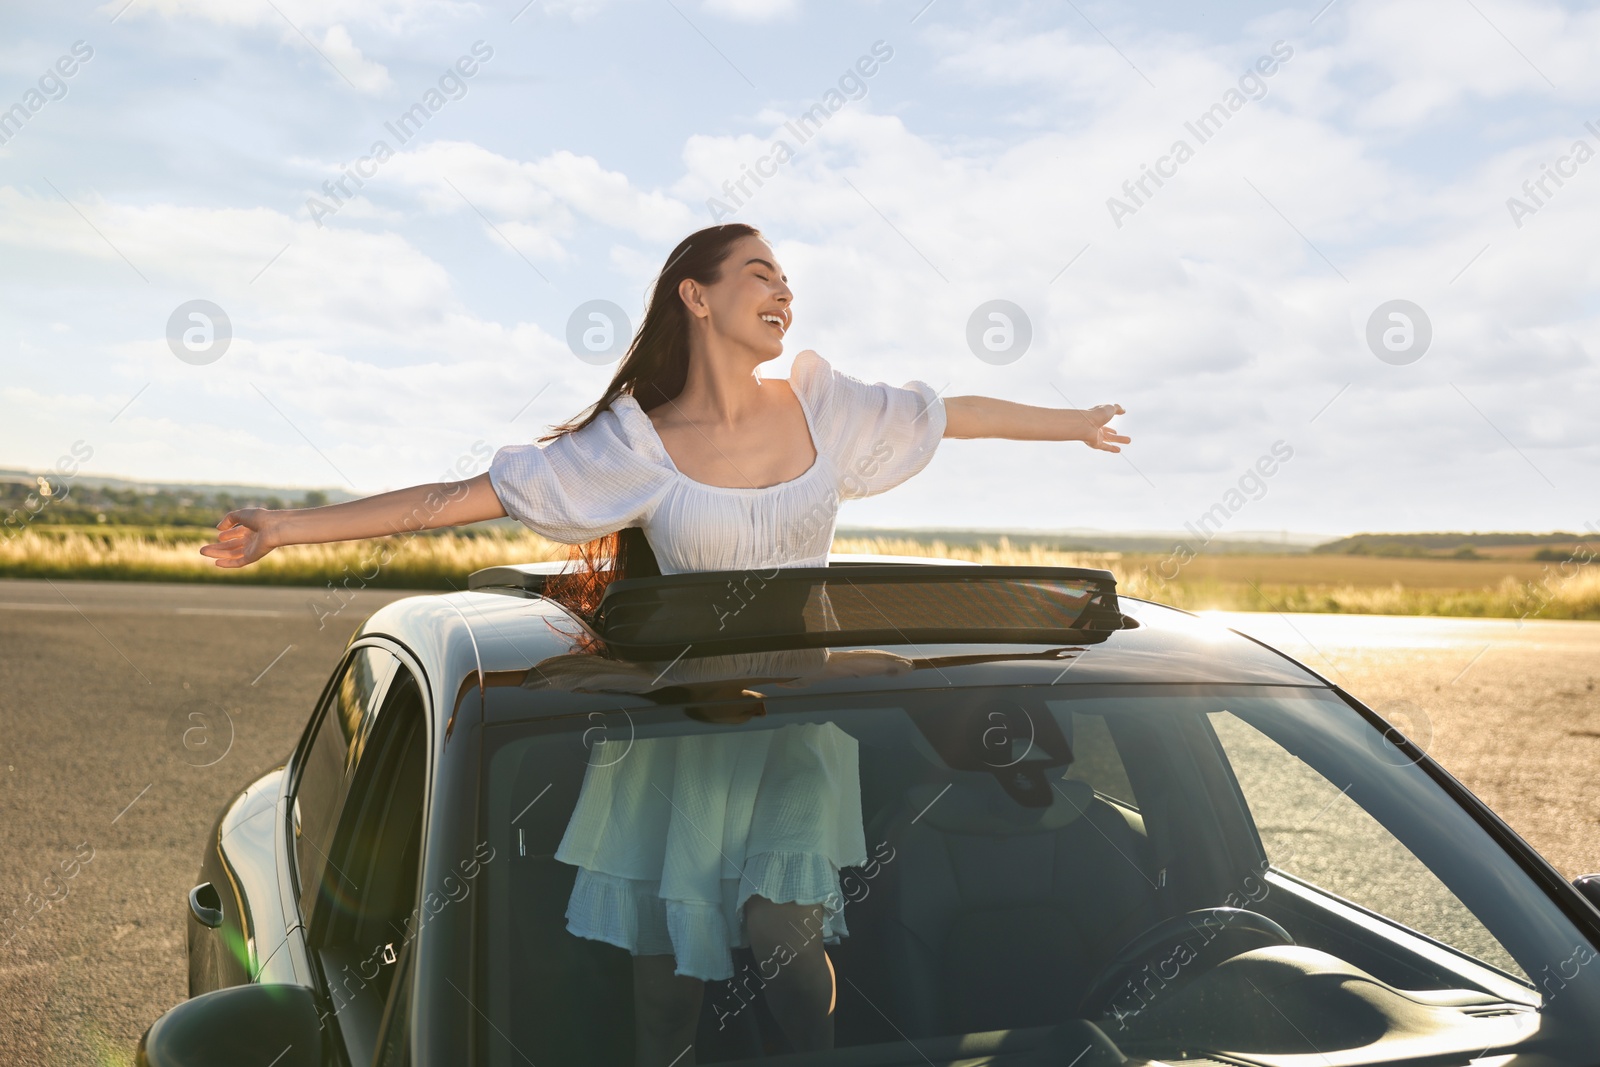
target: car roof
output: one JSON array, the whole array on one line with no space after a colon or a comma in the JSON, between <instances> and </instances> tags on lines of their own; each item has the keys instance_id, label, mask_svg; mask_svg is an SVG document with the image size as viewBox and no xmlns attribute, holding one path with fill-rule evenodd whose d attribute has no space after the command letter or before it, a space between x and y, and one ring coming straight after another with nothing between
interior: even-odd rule
<instances>
[{"instance_id":1,"label":"car roof","mask_svg":"<svg viewBox=\"0 0 1600 1067\"><path fill-rule=\"evenodd\" d=\"M909 671L824 679L785 685L771 696L945 688L952 686L1137 684L1329 686L1329 682L1308 667L1257 640L1188 611L1120 594L1116 599L1129 628L1094 634L1066 633L1063 640L1046 642L977 641L839 644L830 648L878 648L913 661ZM479 589L406 598L380 608L351 639L381 634L410 647L430 674L442 710L459 709L480 671L493 684L518 684L541 691L539 699L494 703L519 709L490 716L493 722L583 713L602 707L655 705L643 694L671 686L669 655L628 660L592 656L593 632L557 602L505 583ZM701 666L724 669L724 676L770 679L793 671L793 649L708 658ZM603 667L618 664L643 681L606 684L607 693L580 692L556 666ZM834 554L829 565L864 563L948 564L962 562L932 558ZM562 564L524 564L530 574L549 574Z\"/></svg>"}]
</instances>

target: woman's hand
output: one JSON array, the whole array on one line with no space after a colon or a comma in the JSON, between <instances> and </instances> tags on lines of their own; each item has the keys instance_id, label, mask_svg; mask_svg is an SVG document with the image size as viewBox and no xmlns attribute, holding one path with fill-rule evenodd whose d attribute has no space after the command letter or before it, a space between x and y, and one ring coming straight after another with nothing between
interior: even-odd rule
<instances>
[{"instance_id":1,"label":"woman's hand","mask_svg":"<svg viewBox=\"0 0 1600 1067\"><path fill-rule=\"evenodd\" d=\"M1115 415L1126 413L1119 404L1103 404L1082 412L1090 426L1084 441L1089 447L1116 453L1122 450L1113 443L1128 443L1132 438L1116 433L1108 424Z\"/></svg>"},{"instance_id":2,"label":"woman's hand","mask_svg":"<svg viewBox=\"0 0 1600 1067\"><path fill-rule=\"evenodd\" d=\"M502 517L507 514L486 472L464 481L423 484L352 501L300 509L243 508L228 513L218 525L218 541L202 546L201 554L215 558L219 567L237 568L251 564L275 548L287 545L324 543L411 534L427 529L457 526Z\"/></svg>"},{"instance_id":3,"label":"woman's hand","mask_svg":"<svg viewBox=\"0 0 1600 1067\"><path fill-rule=\"evenodd\" d=\"M1126 413L1119 404L1106 404L1088 409L1038 407L984 396L958 396L945 399L946 423L944 437L963 439L1001 438L1015 440L1081 440L1098 451L1121 452L1119 444L1130 442L1130 437L1118 433L1108 425L1113 416Z\"/></svg>"},{"instance_id":4,"label":"woman's hand","mask_svg":"<svg viewBox=\"0 0 1600 1067\"><path fill-rule=\"evenodd\" d=\"M272 536L278 514L271 509L253 507L231 511L219 522L217 540L200 547L201 554L215 559L219 568L240 568L255 562L279 545Z\"/></svg>"}]
</instances>

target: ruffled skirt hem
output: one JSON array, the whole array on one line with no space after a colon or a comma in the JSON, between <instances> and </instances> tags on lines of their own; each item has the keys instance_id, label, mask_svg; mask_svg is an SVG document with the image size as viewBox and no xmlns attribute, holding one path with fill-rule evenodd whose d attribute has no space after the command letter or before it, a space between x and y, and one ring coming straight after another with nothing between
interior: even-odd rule
<instances>
[{"instance_id":1,"label":"ruffled skirt hem","mask_svg":"<svg viewBox=\"0 0 1600 1067\"><path fill-rule=\"evenodd\" d=\"M661 897L661 881L628 878L579 867L566 913L568 931L575 935L625 948L633 955L673 955L676 973L707 980L725 980L734 976L732 949L749 946L743 915L744 904L753 895L777 902L824 906L820 915L796 931L808 942L820 933L825 943L835 944L847 933L838 868L827 856L808 852L767 851L746 858L742 876L721 879L720 901L671 900Z\"/></svg>"}]
</instances>

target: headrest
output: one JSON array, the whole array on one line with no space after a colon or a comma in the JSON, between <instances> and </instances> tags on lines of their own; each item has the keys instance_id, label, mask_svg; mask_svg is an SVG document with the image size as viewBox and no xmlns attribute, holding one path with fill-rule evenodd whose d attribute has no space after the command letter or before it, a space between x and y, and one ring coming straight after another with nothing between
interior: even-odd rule
<instances>
[{"instance_id":1,"label":"headrest","mask_svg":"<svg viewBox=\"0 0 1600 1067\"><path fill-rule=\"evenodd\" d=\"M919 753L928 758L928 749L933 749L933 766L960 772L984 771L1019 805L1042 809L1054 803L1048 771L1068 765L1074 760L1070 740L1070 716L1065 728L1042 702L1027 701L1008 694L980 695L974 704L970 695L956 693L957 707L943 700L930 706L904 709L920 736Z\"/></svg>"},{"instance_id":2,"label":"headrest","mask_svg":"<svg viewBox=\"0 0 1600 1067\"><path fill-rule=\"evenodd\" d=\"M1047 776L1052 802L1045 806L1026 806L1018 802L994 775L968 772L957 775L953 782L918 785L907 790L906 803L916 821L942 833L987 836L1000 836L1054 831L1071 824L1087 811L1094 794L1092 786L1084 781Z\"/></svg>"}]
</instances>

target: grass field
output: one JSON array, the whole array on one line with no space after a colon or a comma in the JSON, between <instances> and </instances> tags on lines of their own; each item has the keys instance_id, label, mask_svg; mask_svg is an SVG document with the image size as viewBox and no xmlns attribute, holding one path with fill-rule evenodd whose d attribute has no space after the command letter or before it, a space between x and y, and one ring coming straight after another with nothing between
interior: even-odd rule
<instances>
[{"instance_id":1,"label":"grass field","mask_svg":"<svg viewBox=\"0 0 1600 1067\"><path fill-rule=\"evenodd\" d=\"M1555 562L1503 557L1470 560L1312 554L1199 556L1180 565L1173 557L1152 554L1076 553L1014 547L1004 536L991 545L953 546L937 541L879 537L836 539L833 551L942 556L998 564L1036 564L1097 567L1113 571L1123 592L1189 609L1254 610L1600 620L1600 564L1579 565L1585 554ZM279 549L250 568L221 571L197 550L211 535L204 528L39 526L0 542L0 577L233 582L264 584L431 589L462 588L470 571L494 564L566 559L569 547L524 531L470 531Z\"/></svg>"},{"instance_id":2,"label":"grass field","mask_svg":"<svg viewBox=\"0 0 1600 1067\"><path fill-rule=\"evenodd\" d=\"M838 539L833 550L942 555L995 564L1040 564L1102 568L1114 572L1121 592L1191 610L1280 611L1562 619L1600 619L1600 566L1569 561L1417 559L1327 555L1200 555L1179 567L1171 556L1123 553L1066 553L1012 547L1006 539L975 549L901 539Z\"/></svg>"},{"instance_id":3,"label":"grass field","mask_svg":"<svg viewBox=\"0 0 1600 1067\"><path fill-rule=\"evenodd\" d=\"M440 589L463 588L467 574L478 568L509 562L526 562L565 558L568 547L533 535L487 530L464 535L451 532L278 549L247 569L221 569L197 551L215 532L202 527L37 526L0 543L0 577L22 578L234 582L249 584L314 585L350 583L378 588Z\"/></svg>"}]
</instances>

